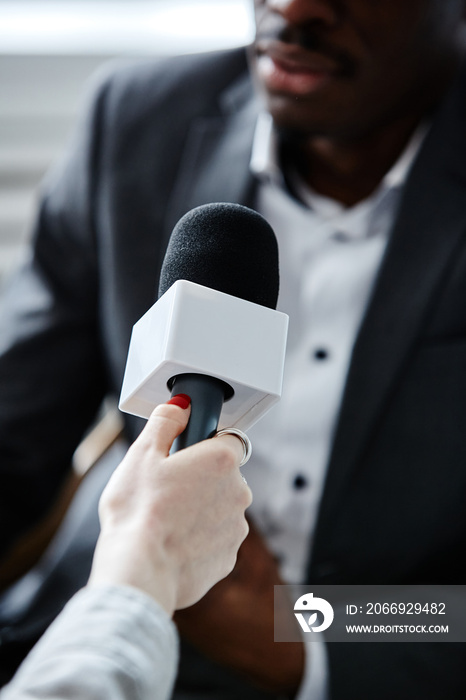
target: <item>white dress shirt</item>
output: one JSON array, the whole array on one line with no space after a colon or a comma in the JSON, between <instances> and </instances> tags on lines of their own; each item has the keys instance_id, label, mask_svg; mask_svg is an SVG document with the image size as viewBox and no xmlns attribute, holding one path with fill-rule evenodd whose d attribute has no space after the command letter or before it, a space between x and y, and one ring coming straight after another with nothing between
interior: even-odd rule
<instances>
[{"instance_id":1,"label":"white dress shirt","mask_svg":"<svg viewBox=\"0 0 466 700\"><path fill-rule=\"evenodd\" d=\"M247 467L247 478L254 494L251 513L281 564L282 576L287 583L302 583L304 579L334 431L353 348L384 252L404 181L425 133L425 128L419 129L400 158L383 180L378 189L366 200L349 208L312 192L295 176L291 176L300 201L288 193L277 165L275 137L269 114L262 114L258 121L250 166L260 181L255 206L275 230L279 246L280 268L280 290L277 308L289 315L290 319L282 400L249 432L253 445L253 455Z\"/></svg>"},{"instance_id":2,"label":"white dress shirt","mask_svg":"<svg viewBox=\"0 0 466 700\"><path fill-rule=\"evenodd\" d=\"M427 130L424 125L418 129L403 153L376 190L369 198L349 208L311 191L295 173L286 173L297 197L292 196L286 186L278 164L276 138L270 115L264 113L258 119L250 167L259 181L255 207L271 225L277 235L280 261L280 290L277 308L289 315L290 321L282 399L249 433L253 446L253 454L245 472L255 498L250 511L269 546L280 562L281 574L286 583L304 583L335 427L354 345L386 247L391 226L394 220L402 188ZM299 699L321 700L326 697L327 666L324 643L307 645L311 648L312 662L307 658L306 675L299 695Z\"/></svg>"}]
</instances>

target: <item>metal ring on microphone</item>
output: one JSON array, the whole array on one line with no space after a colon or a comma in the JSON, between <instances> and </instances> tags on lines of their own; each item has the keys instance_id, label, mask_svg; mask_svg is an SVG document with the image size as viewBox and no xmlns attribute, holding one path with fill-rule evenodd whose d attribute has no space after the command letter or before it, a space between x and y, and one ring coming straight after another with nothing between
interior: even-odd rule
<instances>
[{"instance_id":1,"label":"metal ring on microphone","mask_svg":"<svg viewBox=\"0 0 466 700\"><path fill-rule=\"evenodd\" d=\"M249 460L251 456L252 452L252 447L251 442L247 435L239 429L235 428L226 428L217 432L213 437L217 437L223 435L232 435L240 439L242 443L243 447L243 456L239 466L240 467L244 466Z\"/></svg>"}]
</instances>

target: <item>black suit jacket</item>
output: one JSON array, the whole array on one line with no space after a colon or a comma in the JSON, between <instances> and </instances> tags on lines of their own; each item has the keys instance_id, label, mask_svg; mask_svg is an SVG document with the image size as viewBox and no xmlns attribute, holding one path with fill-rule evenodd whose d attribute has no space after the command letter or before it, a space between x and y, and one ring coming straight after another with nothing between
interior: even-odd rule
<instances>
[{"instance_id":1,"label":"black suit jacket","mask_svg":"<svg viewBox=\"0 0 466 700\"><path fill-rule=\"evenodd\" d=\"M191 207L210 201L235 201L254 205L254 182L248 167L258 105L248 76L243 50L209 56L189 57L123 69L104 78L65 161L47 180L34 240L34 255L10 288L1 328L0 393L1 537L4 546L46 509L68 468L72 452L106 393L120 391L131 327L156 299L159 270L172 225ZM466 79L461 75L432 119L432 126L409 177L375 289L355 345L335 435L309 569L310 583L466 583L466 244ZM328 644L332 700L429 700L466 696L461 645ZM204 680L198 661L191 668L189 685L210 690L210 697L260 697L217 669L219 687ZM127 418L128 435L132 440L141 429L141 421Z\"/></svg>"}]
</instances>

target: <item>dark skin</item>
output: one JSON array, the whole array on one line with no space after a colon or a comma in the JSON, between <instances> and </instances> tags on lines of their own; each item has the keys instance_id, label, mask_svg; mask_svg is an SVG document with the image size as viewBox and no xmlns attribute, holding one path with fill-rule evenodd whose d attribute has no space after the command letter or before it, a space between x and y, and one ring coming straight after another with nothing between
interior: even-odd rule
<instances>
[{"instance_id":1,"label":"dark skin","mask_svg":"<svg viewBox=\"0 0 466 700\"><path fill-rule=\"evenodd\" d=\"M432 112L450 85L462 56L460 22L464 12L464 0L255 0L257 38L251 54L251 66L256 84L276 125L287 137L287 156L299 170L301 175L312 188L349 206L367 197L377 186L401 153L418 124ZM303 645L273 642L273 586L281 582L278 566L258 533L253 529L240 550L237 566L229 577L215 586L199 604L176 615L180 631L207 656L238 673L257 687L292 696L300 687L304 666Z\"/></svg>"},{"instance_id":2,"label":"dark skin","mask_svg":"<svg viewBox=\"0 0 466 700\"><path fill-rule=\"evenodd\" d=\"M240 549L236 566L232 573L217 585L196 605L176 613L175 620L180 633L206 656L216 662L233 670L247 681L262 690L286 694L294 693L299 684L304 666L304 649L302 643L274 643L274 585L283 585L276 561L265 545L261 536L251 522L250 532ZM287 611L283 611L282 630L294 620L291 608Z\"/></svg>"},{"instance_id":3,"label":"dark skin","mask_svg":"<svg viewBox=\"0 0 466 700\"><path fill-rule=\"evenodd\" d=\"M257 36L251 58L251 66L257 85L277 126L292 134L299 146L291 154L304 178L314 190L349 205L356 203L371 193L400 154L419 122L435 108L451 81L462 55L460 22L464 11L464 0L311 0L255 0ZM268 56L291 62L283 68L290 73L316 71L316 84L311 83L298 92L264 75L263 59Z\"/></svg>"}]
</instances>

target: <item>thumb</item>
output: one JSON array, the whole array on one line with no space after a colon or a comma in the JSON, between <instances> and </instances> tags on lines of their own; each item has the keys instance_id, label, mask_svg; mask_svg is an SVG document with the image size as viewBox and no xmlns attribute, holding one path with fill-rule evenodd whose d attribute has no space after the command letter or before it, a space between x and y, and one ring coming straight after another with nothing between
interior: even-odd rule
<instances>
[{"instance_id":1,"label":"thumb","mask_svg":"<svg viewBox=\"0 0 466 700\"><path fill-rule=\"evenodd\" d=\"M181 434L186 427L189 419L191 409L190 408L191 398L185 394L178 394L166 403L158 405L153 411L143 432L145 437L150 440L155 451L163 457L167 457L171 448L172 444L176 437Z\"/></svg>"}]
</instances>

